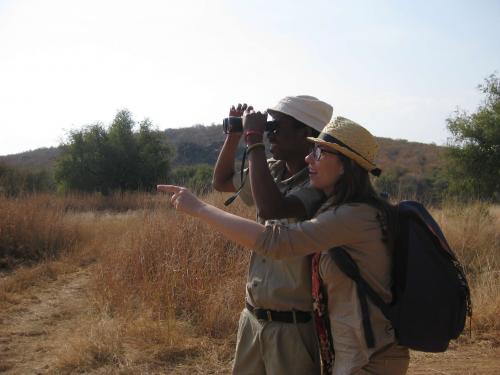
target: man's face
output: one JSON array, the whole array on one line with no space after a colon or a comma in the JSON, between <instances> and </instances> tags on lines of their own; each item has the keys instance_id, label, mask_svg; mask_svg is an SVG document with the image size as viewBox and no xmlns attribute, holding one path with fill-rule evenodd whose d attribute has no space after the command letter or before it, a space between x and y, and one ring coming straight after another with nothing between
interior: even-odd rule
<instances>
[{"instance_id":1,"label":"man's face","mask_svg":"<svg viewBox=\"0 0 500 375\"><path fill-rule=\"evenodd\" d=\"M270 151L275 159L280 160L287 160L293 155L302 150L305 139L304 133L298 125L295 119L287 115L279 113L273 113L272 117L277 123L277 129L272 132L268 132L267 136L270 143Z\"/></svg>"}]
</instances>

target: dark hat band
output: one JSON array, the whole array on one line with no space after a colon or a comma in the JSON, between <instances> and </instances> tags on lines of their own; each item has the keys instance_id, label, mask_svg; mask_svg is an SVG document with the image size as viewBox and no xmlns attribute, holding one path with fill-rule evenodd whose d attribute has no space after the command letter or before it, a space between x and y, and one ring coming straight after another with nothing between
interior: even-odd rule
<instances>
[{"instance_id":1,"label":"dark hat band","mask_svg":"<svg viewBox=\"0 0 500 375\"><path fill-rule=\"evenodd\" d=\"M347 149L362 158L370 164L374 164L371 162L359 153L347 145L336 138L326 133L320 133L320 134L317 138L324 141L331 143L334 143ZM375 168L369 171L373 174L373 175L378 177L381 173L381 169L377 168Z\"/></svg>"}]
</instances>

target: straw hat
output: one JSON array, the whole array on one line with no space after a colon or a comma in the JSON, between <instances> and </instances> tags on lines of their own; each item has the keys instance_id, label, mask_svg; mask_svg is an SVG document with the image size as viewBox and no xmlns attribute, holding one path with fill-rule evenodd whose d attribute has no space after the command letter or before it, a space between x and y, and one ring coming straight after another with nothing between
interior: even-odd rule
<instances>
[{"instance_id":1,"label":"straw hat","mask_svg":"<svg viewBox=\"0 0 500 375\"><path fill-rule=\"evenodd\" d=\"M332 106L312 96L302 95L297 96L288 96L280 100L278 104L272 108L270 108L266 111L272 116L275 113L282 113L290 116L312 128L320 132L330 120L332 116L333 110Z\"/></svg>"},{"instance_id":2,"label":"straw hat","mask_svg":"<svg viewBox=\"0 0 500 375\"><path fill-rule=\"evenodd\" d=\"M374 175L379 177L381 170L375 164L375 159L378 152L379 146L373 135L362 126L346 118L339 116L325 126L317 138L312 137L308 137L309 141L316 143L330 149L333 149L353 160L363 168Z\"/></svg>"}]
</instances>

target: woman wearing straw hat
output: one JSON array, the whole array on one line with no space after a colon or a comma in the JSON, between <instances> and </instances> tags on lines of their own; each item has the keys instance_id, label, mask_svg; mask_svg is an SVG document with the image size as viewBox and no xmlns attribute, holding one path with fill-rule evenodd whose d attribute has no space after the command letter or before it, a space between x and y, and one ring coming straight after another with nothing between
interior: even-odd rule
<instances>
[{"instance_id":1,"label":"woman wearing straw hat","mask_svg":"<svg viewBox=\"0 0 500 375\"><path fill-rule=\"evenodd\" d=\"M173 193L171 201L176 209L197 217L211 225L231 240L268 256L279 259L313 254L313 293L315 301L316 319L324 368L323 372L337 375L356 374L374 374L393 375L406 373L409 361L408 349L398 346L390 323L383 315L381 311L369 302L369 312L374 342L368 346L364 333L362 312L355 283L339 269L327 251L331 248L341 246L348 252L360 268L362 276L385 301L391 301L391 254L395 221L393 206L379 198L372 186L368 173L379 175L380 171L374 162L379 147L375 138L363 127L348 119L338 117L328 124L317 138L308 138L314 145L311 152L306 158L312 186L322 190L329 197L312 220L285 225L270 220L264 225L233 215L202 202L184 188L170 185L158 185L159 190ZM319 286L322 282L327 296L322 296ZM326 307L321 304L327 303L328 319L324 319Z\"/></svg>"}]
</instances>

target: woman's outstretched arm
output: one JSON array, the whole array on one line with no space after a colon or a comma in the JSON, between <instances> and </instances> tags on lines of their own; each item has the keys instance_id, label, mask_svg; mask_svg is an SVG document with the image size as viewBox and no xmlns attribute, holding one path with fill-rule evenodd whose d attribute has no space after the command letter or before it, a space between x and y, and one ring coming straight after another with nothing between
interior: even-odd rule
<instances>
[{"instance_id":1,"label":"woman's outstretched arm","mask_svg":"<svg viewBox=\"0 0 500 375\"><path fill-rule=\"evenodd\" d=\"M176 210L198 218L205 222L221 233L229 239L243 246L253 248L259 236L264 230L264 225L258 223L224 211L202 201L195 196L186 188L173 185L157 185L157 190L168 193L172 193L171 202Z\"/></svg>"}]
</instances>

